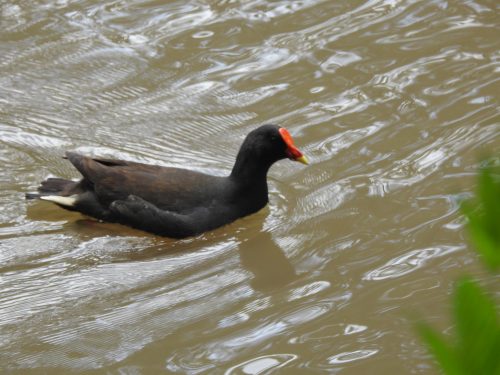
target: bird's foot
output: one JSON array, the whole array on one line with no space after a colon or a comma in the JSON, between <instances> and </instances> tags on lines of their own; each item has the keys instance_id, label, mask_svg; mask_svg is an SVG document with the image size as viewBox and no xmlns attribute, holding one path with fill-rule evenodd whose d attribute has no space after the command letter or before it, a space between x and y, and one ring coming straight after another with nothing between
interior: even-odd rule
<instances>
[{"instance_id":1,"label":"bird's foot","mask_svg":"<svg viewBox=\"0 0 500 375\"><path fill-rule=\"evenodd\" d=\"M137 196L133 195L129 195L125 200L117 200L111 203L110 208L111 211L119 214L125 216L129 216L135 217L138 215L142 215L146 214L153 215L158 211L157 207L143 199Z\"/></svg>"}]
</instances>

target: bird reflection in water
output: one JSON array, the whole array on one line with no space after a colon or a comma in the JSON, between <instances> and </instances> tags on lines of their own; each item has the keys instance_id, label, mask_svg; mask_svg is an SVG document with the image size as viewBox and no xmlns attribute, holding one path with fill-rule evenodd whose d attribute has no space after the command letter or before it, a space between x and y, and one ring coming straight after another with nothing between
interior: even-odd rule
<instances>
[{"instance_id":1,"label":"bird reflection in water","mask_svg":"<svg viewBox=\"0 0 500 375\"><path fill-rule=\"evenodd\" d=\"M245 239L240 241L239 250L240 261L243 268L253 274L254 276L250 283L251 287L256 291L264 292L268 292L273 289L289 284L296 278L295 270L283 251L272 238L270 232L266 231L261 231L254 237Z\"/></svg>"}]
</instances>

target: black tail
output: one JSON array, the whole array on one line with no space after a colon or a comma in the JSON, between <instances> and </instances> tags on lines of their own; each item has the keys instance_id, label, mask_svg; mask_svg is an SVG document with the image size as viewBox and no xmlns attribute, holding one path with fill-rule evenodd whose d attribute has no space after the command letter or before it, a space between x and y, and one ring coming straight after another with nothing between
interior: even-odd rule
<instances>
[{"instance_id":1,"label":"black tail","mask_svg":"<svg viewBox=\"0 0 500 375\"><path fill-rule=\"evenodd\" d=\"M76 183L73 181L60 178L49 178L43 181L37 191L42 195L55 195L62 194L68 191L70 187L73 187Z\"/></svg>"},{"instance_id":2,"label":"black tail","mask_svg":"<svg viewBox=\"0 0 500 375\"><path fill-rule=\"evenodd\" d=\"M46 195L60 195L64 196L71 195L73 188L79 183L74 181L57 178L49 178L44 181L41 184L38 188L38 193L26 193L25 195L26 199L34 199L39 198Z\"/></svg>"}]
</instances>

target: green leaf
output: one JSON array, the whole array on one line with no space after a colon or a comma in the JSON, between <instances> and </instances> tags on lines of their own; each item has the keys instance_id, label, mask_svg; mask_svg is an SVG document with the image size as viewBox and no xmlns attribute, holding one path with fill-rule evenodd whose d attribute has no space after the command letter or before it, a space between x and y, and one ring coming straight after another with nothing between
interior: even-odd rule
<instances>
[{"instance_id":1,"label":"green leaf","mask_svg":"<svg viewBox=\"0 0 500 375\"><path fill-rule=\"evenodd\" d=\"M480 174L479 179L478 196L482 205L483 205L485 217L484 218L485 229L489 231L490 235L495 239L500 248L500 230L500 223L498 219L500 219L500 183L494 180L493 176L495 172L492 167L483 168Z\"/></svg>"},{"instance_id":2,"label":"green leaf","mask_svg":"<svg viewBox=\"0 0 500 375\"><path fill-rule=\"evenodd\" d=\"M500 180L498 172L491 167L487 167L482 170L479 175L478 198L480 200L473 204L472 202L462 202L461 208L463 213L468 219L468 227L471 239L477 252L480 254L481 258L490 270L495 271L500 268Z\"/></svg>"},{"instance_id":3,"label":"green leaf","mask_svg":"<svg viewBox=\"0 0 500 375\"><path fill-rule=\"evenodd\" d=\"M477 216L471 209L468 204L464 204L462 207L464 213L466 213L469 219L469 223L468 227L470 236L476 250L487 267L493 271L497 270L500 266L500 251L495 239L485 227L484 219Z\"/></svg>"},{"instance_id":4,"label":"green leaf","mask_svg":"<svg viewBox=\"0 0 500 375\"><path fill-rule=\"evenodd\" d=\"M424 323L420 323L417 327L428 348L447 375L500 375L500 319L496 310L494 300L484 292L476 282L468 278L464 278L456 284L453 305L457 336L454 340L450 337L450 344L438 333ZM462 202L461 208L468 221L468 227L472 242L484 263L493 271L498 270L500 266L500 168L494 171L492 167L487 167L480 172L477 198L476 202Z\"/></svg>"},{"instance_id":5,"label":"green leaf","mask_svg":"<svg viewBox=\"0 0 500 375\"><path fill-rule=\"evenodd\" d=\"M454 303L455 319L457 326L457 354L462 364L462 368L466 374L497 374L500 369L500 328L494 302L485 294L477 283L467 278L463 278L458 284L455 290Z\"/></svg>"},{"instance_id":6,"label":"green leaf","mask_svg":"<svg viewBox=\"0 0 500 375\"><path fill-rule=\"evenodd\" d=\"M417 323L417 329L421 337L426 344L428 349L443 370L446 375L463 375L467 373L462 371L458 357L452 347L448 345L448 344L441 335L424 322Z\"/></svg>"}]
</instances>

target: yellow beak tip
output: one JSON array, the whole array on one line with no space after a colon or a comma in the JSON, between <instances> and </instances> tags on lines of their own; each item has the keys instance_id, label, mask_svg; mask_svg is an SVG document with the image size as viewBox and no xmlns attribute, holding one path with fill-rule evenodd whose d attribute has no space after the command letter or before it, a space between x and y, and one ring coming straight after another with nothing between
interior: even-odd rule
<instances>
[{"instance_id":1,"label":"yellow beak tip","mask_svg":"<svg viewBox=\"0 0 500 375\"><path fill-rule=\"evenodd\" d=\"M300 156L300 157L295 159L295 161L297 161L303 164L308 165L309 163L309 162L306 156L304 155Z\"/></svg>"}]
</instances>

